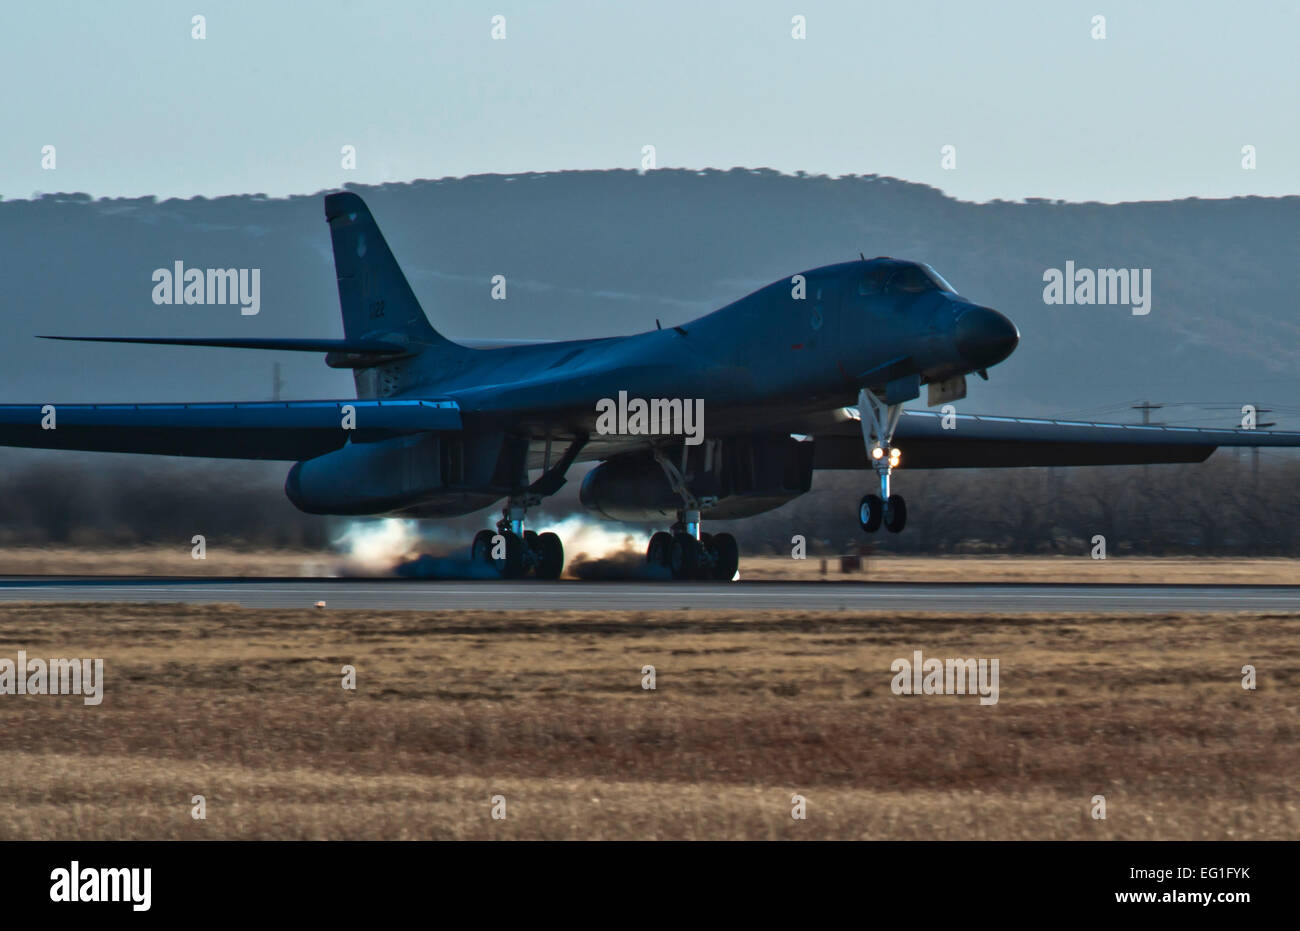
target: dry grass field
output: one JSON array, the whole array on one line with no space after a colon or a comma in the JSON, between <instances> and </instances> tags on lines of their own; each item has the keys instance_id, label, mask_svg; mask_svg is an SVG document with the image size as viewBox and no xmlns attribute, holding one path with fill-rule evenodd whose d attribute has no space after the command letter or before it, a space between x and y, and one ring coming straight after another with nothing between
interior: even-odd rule
<instances>
[{"instance_id":1,"label":"dry grass field","mask_svg":"<svg viewBox=\"0 0 1300 931\"><path fill-rule=\"evenodd\" d=\"M338 554L319 550L287 550L228 549L213 546L206 559L194 559L188 546L166 547L157 546L112 548L11 546L0 548L0 575L139 575L213 577L278 577L329 576L338 573L344 562Z\"/></svg>"},{"instance_id":2,"label":"dry grass field","mask_svg":"<svg viewBox=\"0 0 1300 931\"><path fill-rule=\"evenodd\" d=\"M742 578L749 580L860 580L864 581L1114 583L1277 584L1300 584L1300 559L1280 558L1146 557L1125 556L1096 560L1086 556L862 556L859 568L845 574L838 558L828 558L823 575L821 557L812 557L802 560L778 557L748 557L742 559Z\"/></svg>"},{"instance_id":3,"label":"dry grass field","mask_svg":"<svg viewBox=\"0 0 1300 931\"><path fill-rule=\"evenodd\" d=\"M1083 556L948 556L926 557L872 556L863 559L859 569L845 575L836 556L827 558L823 575L821 557L813 556L803 560L770 556L742 556L741 577L748 580L834 580L962 582L1101 582L1242 584L1300 584L1300 559L1270 558L1144 557L1113 556L1103 561ZM290 577L348 575L353 570L340 554L321 550L265 550L210 547L206 560L194 560L188 547L153 547L109 549L74 547L0 547L0 575L144 575L214 577Z\"/></svg>"},{"instance_id":4,"label":"dry grass field","mask_svg":"<svg viewBox=\"0 0 1300 931\"><path fill-rule=\"evenodd\" d=\"M1300 614L1234 615L912 616L799 612L527 613L256 611L223 605L0 605L0 656L104 657L104 703L88 708L78 696L0 696L0 839L213 838L844 838L1137 838L1295 838L1300 835ZM929 657L986 657L1000 660L1000 702L982 707L974 696L895 696L889 663L917 649ZM1248 662L1259 667L1259 689L1242 690L1239 669ZM655 691L641 689L641 668L650 663L658 670ZM339 687L344 664L357 667L357 691ZM1107 820L1089 818L1090 799L1106 796ZM807 820L789 817L795 793L807 798ZM191 819L191 796L206 797L207 819ZM506 796L506 820L489 816L494 795Z\"/></svg>"}]
</instances>

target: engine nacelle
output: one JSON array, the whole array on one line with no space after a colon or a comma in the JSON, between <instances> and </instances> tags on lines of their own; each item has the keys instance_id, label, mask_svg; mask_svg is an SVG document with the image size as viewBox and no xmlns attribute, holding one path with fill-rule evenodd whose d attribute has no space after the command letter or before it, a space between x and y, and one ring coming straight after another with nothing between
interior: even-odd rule
<instances>
[{"instance_id":1,"label":"engine nacelle","mask_svg":"<svg viewBox=\"0 0 1300 931\"><path fill-rule=\"evenodd\" d=\"M648 522L671 518L681 506L680 498L673 490L660 465L652 457L635 455L617 457L602 463L587 473L580 488L580 502L584 507L612 520L636 522Z\"/></svg>"},{"instance_id":2,"label":"engine nacelle","mask_svg":"<svg viewBox=\"0 0 1300 931\"><path fill-rule=\"evenodd\" d=\"M746 517L779 507L811 488L814 443L784 438L738 438L712 441L686 448L685 479L692 493L699 498L716 498L716 504L705 512L708 519L730 519ZM631 453L609 459L587 473L579 492L582 505L613 521L651 522L674 519L682 504L659 463L648 453ZM665 450L667 458L681 471L683 446Z\"/></svg>"},{"instance_id":3,"label":"engine nacelle","mask_svg":"<svg viewBox=\"0 0 1300 931\"><path fill-rule=\"evenodd\" d=\"M492 504L509 491L498 476L503 446L500 435L461 436L425 433L365 443L351 442L338 450L294 464L286 477L285 492L292 503L307 514L366 515L391 514L412 517L449 517L469 513Z\"/></svg>"}]
</instances>

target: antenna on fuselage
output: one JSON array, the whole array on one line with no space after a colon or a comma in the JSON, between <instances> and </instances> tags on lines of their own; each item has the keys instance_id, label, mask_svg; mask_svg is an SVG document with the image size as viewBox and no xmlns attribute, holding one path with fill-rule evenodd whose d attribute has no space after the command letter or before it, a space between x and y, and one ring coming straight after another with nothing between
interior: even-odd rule
<instances>
[{"instance_id":1,"label":"antenna on fuselage","mask_svg":"<svg viewBox=\"0 0 1300 931\"><path fill-rule=\"evenodd\" d=\"M861 251L859 254L860 255L860 259L865 262L866 261L865 256Z\"/></svg>"},{"instance_id":2,"label":"antenna on fuselage","mask_svg":"<svg viewBox=\"0 0 1300 931\"><path fill-rule=\"evenodd\" d=\"M657 331L662 329L661 324L659 318L656 318L656 327Z\"/></svg>"}]
</instances>

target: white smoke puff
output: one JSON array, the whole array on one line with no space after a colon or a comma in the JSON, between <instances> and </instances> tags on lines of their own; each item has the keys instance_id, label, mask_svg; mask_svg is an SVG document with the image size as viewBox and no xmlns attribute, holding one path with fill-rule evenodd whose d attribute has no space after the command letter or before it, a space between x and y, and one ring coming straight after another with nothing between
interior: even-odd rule
<instances>
[{"instance_id":1,"label":"white smoke puff","mask_svg":"<svg viewBox=\"0 0 1300 931\"><path fill-rule=\"evenodd\" d=\"M383 517L382 519L350 522L341 535L334 539L333 545L344 552L346 568L352 572L389 573L396 563L415 557L423 541L416 520Z\"/></svg>"},{"instance_id":2,"label":"white smoke puff","mask_svg":"<svg viewBox=\"0 0 1300 931\"><path fill-rule=\"evenodd\" d=\"M332 545L345 556L340 572L345 575L389 575L396 568L423 556L433 555L437 559L469 557L468 540L450 540L448 529L427 521L393 518L351 520L340 535L334 538ZM529 525L529 529L554 532L560 537L565 549L566 563L591 562L635 556L639 562L644 556L651 531L614 524L603 524L578 513L554 522L543 520ZM490 514L485 518L489 529L495 530L495 515Z\"/></svg>"},{"instance_id":3,"label":"white smoke puff","mask_svg":"<svg viewBox=\"0 0 1300 931\"><path fill-rule=\"evenodd\" d=\"M608 525L595 522L582 515L575 514L542 528L556 533L562 540L566 555L566 561L571 562L579 558L590 560L602 559L629 553L644 554L650 537L649 531L624 525Z\"/></svg>"}]
</instances>

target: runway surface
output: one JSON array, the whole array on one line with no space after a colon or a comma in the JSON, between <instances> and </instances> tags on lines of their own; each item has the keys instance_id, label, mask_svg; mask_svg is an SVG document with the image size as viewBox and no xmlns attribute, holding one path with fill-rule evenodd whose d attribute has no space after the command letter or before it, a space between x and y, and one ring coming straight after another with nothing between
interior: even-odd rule
<instances>
[{"instance_id":1,"label":"runway surface","mask_svg":"<svg viewBox=\"0 0 1300 931\"><path fill-rule=\"evenodd\" d=\"M212 579L0 577L0 602L94 602L233 603L252 608L305 608L325 600L328 608L379 610L559 610L656 611L692 608L723 611L775 609L964 612L1192 611L1199 612L1300 610L1300 586L1137 585L1129 584L778 582L696 583L649 582L425 581L394 579L252 579L234 578Z\"/></svg>"}]
</instances>

